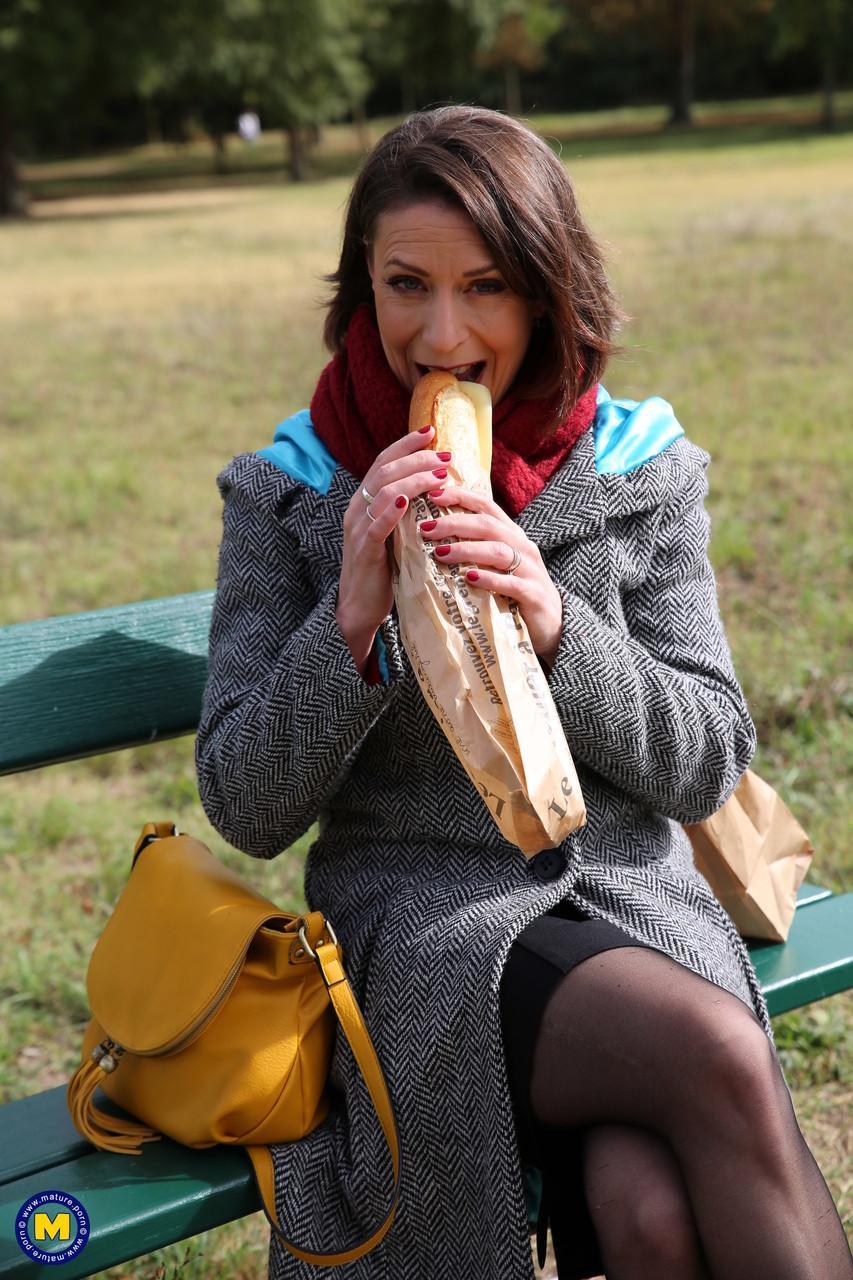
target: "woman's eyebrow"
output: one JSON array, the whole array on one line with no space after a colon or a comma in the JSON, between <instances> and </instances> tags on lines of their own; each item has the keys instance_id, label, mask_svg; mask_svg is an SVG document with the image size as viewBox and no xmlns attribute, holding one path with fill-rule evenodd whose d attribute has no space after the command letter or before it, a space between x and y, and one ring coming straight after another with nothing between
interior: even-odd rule
<instances>
[{"instance_id":1,"label":"woman's eyebrow","mask_svg":"<svg viewBox=\"0 0 853 1280\"><path fill-rule=\"evenodd\" d=\"M422 276L427 276L430 274L411 264L408 264L397 258L390 258L386 264L386 268L392 266L397 266L415 275ZM498 269L493 263L489 263L466 272L462 273L463 277L467 278L484 274Z\"/></svg>"}]
</instances>

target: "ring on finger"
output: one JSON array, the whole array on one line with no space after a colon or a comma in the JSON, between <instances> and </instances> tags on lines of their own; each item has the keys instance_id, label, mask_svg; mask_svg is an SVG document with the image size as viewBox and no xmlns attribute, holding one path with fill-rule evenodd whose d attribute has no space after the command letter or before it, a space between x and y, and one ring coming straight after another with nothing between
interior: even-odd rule
<instances>
[{"instance_id":1,"label":"ring on finger","mask_svg":"<svg viewBox=\"0 0 853 1280\"><path fill-rule=\"evenodd\" d=\"M365 507L367 518L372 522L376 522L377 518L372 514L370 504Z\"/></svg>"},{"instance_id":2,"label":"ring on finger","mask_svg":"<svg viewBox=\"0 0 853 1280\"><path fill-rule=\"evenodd\" d=\"M513 558L511 564L505 572L511 576L519 566L521 561L521 555L517 548L513 548Z\"/></svg>"},{"instance_id":3,"label":"ring on finger","mask_svg":"<svg viewBox=\"0 0 853 1280\"><path fill-rule=\"evenodd\" d=\"M362 497L369 507L376 496L371 494L365 485L363 485L360 492Z\"/></svg>"}]
</instances>

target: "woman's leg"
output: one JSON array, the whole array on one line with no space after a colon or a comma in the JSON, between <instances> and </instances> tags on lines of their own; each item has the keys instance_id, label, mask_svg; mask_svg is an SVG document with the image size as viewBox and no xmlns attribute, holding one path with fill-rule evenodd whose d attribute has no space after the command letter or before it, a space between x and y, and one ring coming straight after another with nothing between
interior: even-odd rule
<instances>
[{"instance_id":1,"label":"woman's leg","mask_svg":"<svg viewBox=\"0 0 853 1280\"><path fill-rule=\"evenodd\" d=\"M831 1196L800 1131L773 1049L751 1010L741 1001L658 952L640 947L615 949L590 957L561 979L546 1005L534 1055L531 1100L536 1118L548 1126L584 1127L616 1124L645 1127L667 1143L681 1171L709 1273L716 1280L850 1280L853 1263Z\"/></svg>"},{"instance_id":2,"label":"woman's leg","mask_svg":"<svg viewBox=\"0 0 853 1280\"><path fill-rule=\"evenodd\" d=\"M649 1131L626 1125L594 1125L585 1136L585 1194L604 1260L607 1280L710 1280L687 1192L680 1169L667 1142Z\"/></svg>"},{"instance_id":3,"label":"woman's leg","mask_svg":"<svg viewBox=\"0 0 853 1280\"><path fill-rule=\"evenodd\" d=\"M681 1170L666 1142L649 1131L626 1125L596 1125L572 1135L567 1152L566 1130L540 1124L536 1126L537 1160L544 1176L554 1256L560 1278L606 1274L608 1280L710 1280ZM589 1226L577 1209L582 1197L589 1211ZM588 1238L588 1229L594 1229L595 1244ZM582 1158L576 1162L573 1154L578 1147Z\"/></svg>"}]
</instances>

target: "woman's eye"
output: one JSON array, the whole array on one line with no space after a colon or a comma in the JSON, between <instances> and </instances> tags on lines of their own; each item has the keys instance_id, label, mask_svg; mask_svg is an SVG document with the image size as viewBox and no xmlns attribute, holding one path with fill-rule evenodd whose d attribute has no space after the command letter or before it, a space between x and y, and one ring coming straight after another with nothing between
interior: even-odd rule
<instances>
[{"instance_id":1,"label":"woman's eye","mask_svg":"<svg viewBox=\"0 0 853 1280\"><path fill-rule=\"evenodd\" d=\"M413 293L422 288L423 283L419 278L408 276L399 276L387 279L387 285L399 293ZM495 295L505 291L506 287L503 282L494 278L476 281L469 287L474 293L483 296Z\"/></svg>"}]
</instances>

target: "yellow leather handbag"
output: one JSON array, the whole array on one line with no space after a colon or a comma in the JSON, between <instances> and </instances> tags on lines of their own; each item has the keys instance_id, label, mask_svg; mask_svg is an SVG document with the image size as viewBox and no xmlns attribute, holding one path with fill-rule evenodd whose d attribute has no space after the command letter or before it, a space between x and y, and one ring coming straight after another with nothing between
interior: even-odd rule
<instances>
[{"instance_id":1,"label":"yellow leather handbag","mask_svg":"<svg viewBox=\"0 0 853 1280\"><path fill-rule=\"evenodd\" d=\"M77 1131L100 1149L138 1156L142 1144L165 1135L189 1147L204 1148L220 1143L241 1144L249 1154L269 1222L291 1254L310 1263L341 1265L371 1252L391 1227L399 1197L400 1173L398 1133L383 1073L343 967L342 952L331 925L319 911L297 916L283 912L218 860L205 845L167 823L147 824L135 846L130 877L91 956L86 985L93 1017L84 1035L83 1060L70 1082L66 1098ZM365 1241L341 1253L315 1253L301 1248L284 1235L276 1215L272 1156L266 1144L298 1141L323 1121L330 1109L327 1080L338 1023L348 1041L366 1083L390 1150L394 1177L393 1201L386 1219ZM108 1114L92 1100L97 1087L135 1119Z\"/></svg>"}]
</instances>

